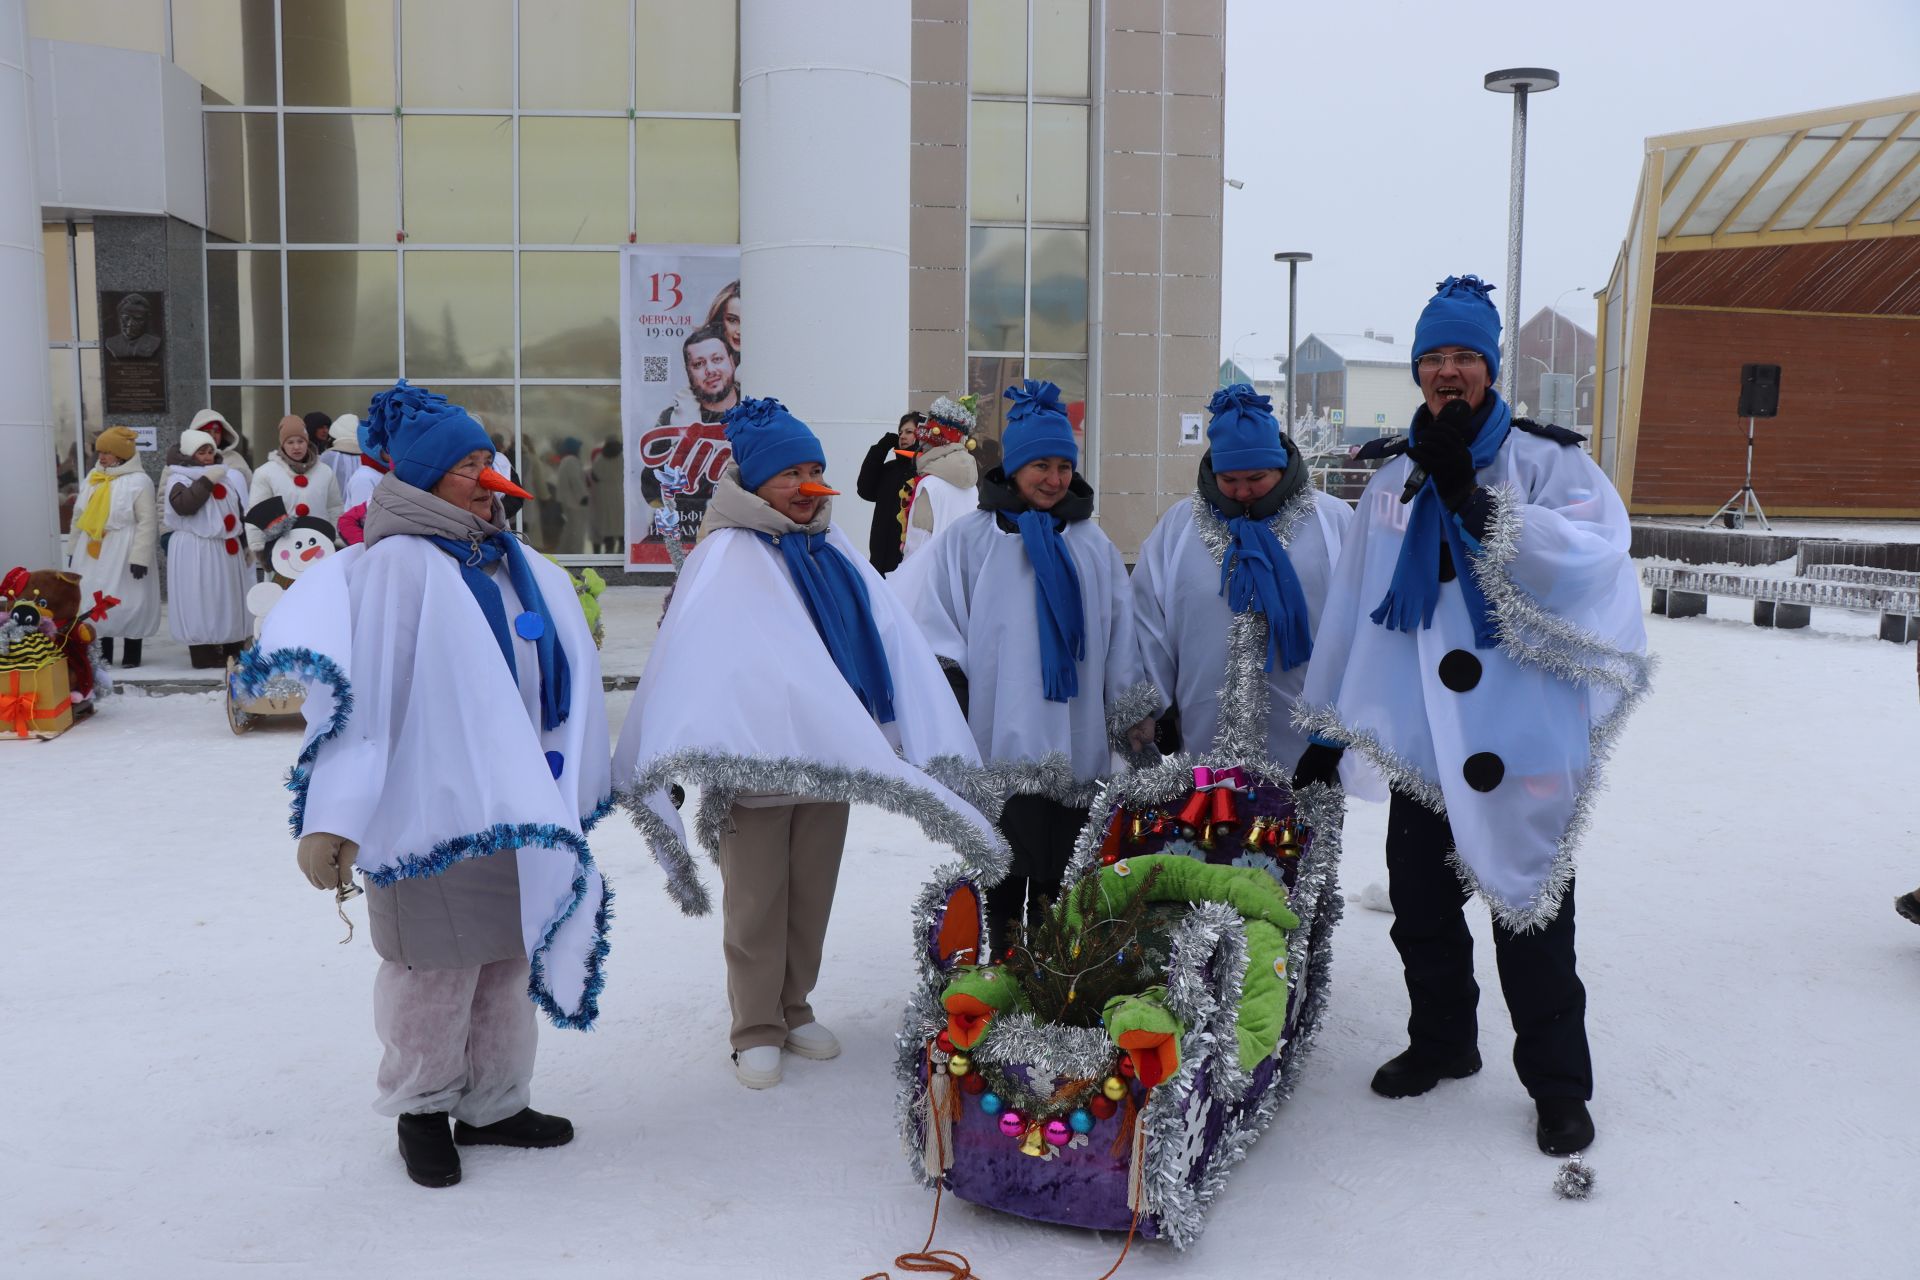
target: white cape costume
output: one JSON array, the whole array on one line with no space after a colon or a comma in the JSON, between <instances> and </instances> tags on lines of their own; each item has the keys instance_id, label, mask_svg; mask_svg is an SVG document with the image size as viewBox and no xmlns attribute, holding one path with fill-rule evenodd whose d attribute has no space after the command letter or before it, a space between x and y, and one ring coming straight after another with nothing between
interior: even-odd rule
<instances>
[{"instance_id":1,"label":"white cape costume","mask_svg":"<svg viewBox=\"0 0 1920 1280\"><path fill-rule=\"evenodd\" d=\"M1290 776L1307 744L1306 735L1291 722L1312 661L1289 669L1265 670L1268 629L1266 616L1253 609L1236 616L1220 587L1221 562L1232 537L1227 524L1204 498L1197 494L1170 507L1143 544L1131 580L1143 665L1153 684L1170 693L1178 713L1183 752L1203 757L1244 758L1268 761L1279 779ZM1346 503L1308 486L1289 498L1268 523L1292 564L1308 606L1310 632L1318 630L1334 569L1353 515ZM1342 763L1342 788L1372 799L1385 798L1375 773L1355 756ZM1231 675L1264 682L1258 721L1227 726L1228 715L1244 719L1256 709L1243 697L1222 708ZM1230 663L1247 669L1229 673Z\"/></svg>"},{"instance_id":2,"label":"white cape costume","mask_svg":"<svg viewBox=\"0 0 1920 1280\"><path fill-rule=\"evenodd\" d=\"M939 665L910 618L837 527L827 535L864 581L891 673L895 721L878 725L834 663L776 547L746 528L726 527L709 532L685 563L620 737L613 764L621 800L667 874L667 890L686 914L706 914L711 904L691 858L680 818L668 798L668 784L680 779L703 788L697 835L709 850L717 849L719 827L735 795L745 792L784 793L825 801L868 803L914 819L929 839L953 849L986 884L1003 879L1008 858L1003 843L982 813L949 785L973 791L980 759Z\"/></svg>"},{"instance_id":3,"label":"white cape costume","mask_svg":"<svg viewBox=\"0 0 1920 1280\"><path fill-rule=\"evenodd\" d=\"M249 479L239 471L221 462L204 467L169 464L163 473L159 494L163 526L172 532L167 551L168 624L172 636L183 645L224 644L245 640L251 632L244 598L253 581L254 574L246 556L246 527L243 522ZM216 480L216 490L192 516L177 513L168 497L174 488L189 485L203 474Z\"/></svg>"},{"instance_id":4,"label":"white cape costume","mask_svg":"<svg viewBox=\"0 0 1920 1280\"><path fill-rule=\"evenodd\" d=\"M516 847L523 940L531 966L530 995L558 1027L590 1028L596 1017L612 896L592 858L584 835L611 807L604 698L597 654L565 571L536 554L527 557L570 665L571 697L568 718L552 731L538 730L538 672L531 645L517 640L518 685L454 559L423 537L394 536L336 554L301 576L269 615L259 645L244 654L236 679L241 695L252 697L276 679L305 683L306 738L290 779L293 833L330 832L359 843L357 866L376 885L434 874L459 861ZM520 608L502 563L493 575L511 620Z\"/></svg>"},{"instance_id":5,"label":"white cape costume","mask_svg":"<svg viewBox=\"0 0 1920 1280\"><path fill-rule=\"evenodd\" d=\"M1393 787L1449 819L1455 841L1454 864L1466 886L1482 895L1500 922L1517 931L1538 927L1555 917L1606 756L1650 678L1640 594L1629 557L1630 529L1624 505L1586 453L1516 426L1478 479L1492 497L1492 514L1470 567L1498 624L1499 647L1477 650L1460 583L1444 574L1431 627L1408 633L1374 623L1369 616L1388 593L1411 508L1399 501L1412 463L1401 455L1381 467L1364 493L1329 595L1302 701L1301 728L1343 741L1372 760Z\"/></svg>"}]
</instances>

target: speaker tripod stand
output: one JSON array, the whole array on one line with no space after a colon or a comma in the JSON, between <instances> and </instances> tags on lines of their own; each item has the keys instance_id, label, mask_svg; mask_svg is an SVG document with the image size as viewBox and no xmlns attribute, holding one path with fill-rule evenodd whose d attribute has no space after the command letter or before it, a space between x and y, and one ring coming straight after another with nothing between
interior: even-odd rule
<instances>
[{"instance_id":1,"label":"speaker tripod stand","mask_svg":"<svg viewBox=\"0 0 1920 1280\"><path fill-rule=\"evenodd\" d=\"M1752 482L1755 433L1755 418L1749 415L1749 427L1746 446L1746 469L1744 484L1707 519L1703 527L1709 528L1721 520L1730 528L1743 528L1749 516L1757 516L1762 528L1771 531L1771 526L1753 488Z\"/></svg>"}]
</instances>

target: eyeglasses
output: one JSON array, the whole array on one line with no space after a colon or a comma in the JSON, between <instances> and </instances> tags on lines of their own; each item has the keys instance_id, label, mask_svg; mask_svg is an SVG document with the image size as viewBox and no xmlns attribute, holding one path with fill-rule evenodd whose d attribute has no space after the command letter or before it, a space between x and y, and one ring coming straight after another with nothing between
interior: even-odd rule
<instances>
[{"instance_id":1,"label":"eyeglasses","mask_svg":"<svg viewBox=\"0 0 1920 1280\"><path fill-rule=\"evenodd\" d=\"M1432 372L1451 366L1465 371L1483 362L1484 358L1479 352L1469 350L1449 353L1430 353L1419 356L1416 363L1422 372Z\"/></svg>"}]
</instances>

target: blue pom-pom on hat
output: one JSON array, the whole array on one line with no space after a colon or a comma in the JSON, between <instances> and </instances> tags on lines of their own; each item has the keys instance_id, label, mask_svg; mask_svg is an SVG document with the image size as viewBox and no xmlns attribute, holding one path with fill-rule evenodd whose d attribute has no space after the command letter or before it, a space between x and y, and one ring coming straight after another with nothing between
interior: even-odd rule
<instances>
[{"instance_id":1,"label":"blue pom-pom on hat","mask_svg":"<svg viewBox=\"0 0 1920 1280\"><path fill-rule=\"evenodd\" d=\"M785 469L811 461L825 467L824 446L805 423L790 413L776 398L744 398L724 415L725 432L745 488L753 492Z\"/></svg>"},{"instance_id":2,"label":"blue pom-pom on hat","mask_svg":"<svg viewBox=\"0 0 1920 1280\"><path fill-rule=\"evenodd\" d=\"M1269 396L1258 394L1250 384L1236 383L1216 391L1207 408L1212 417L1208 430L1212 470L1216 473L1286 468L1288 460Z\"/></svg>"},{"instance_id":3,"label":"blue pom-pom on hat","mask_svg":"<svg viewBox=\"0 0 1920 1280\"><path fill-rule=\"evenodd\" d=\"M1060 388L1050 382L1025 378L1022 386L1010 386L1002 394L1011 403L1003 436L1002 468L1009 478L1022 467L1038 459L1056 457L1066 458L1077 470L1079 451L1070 420L1060 400Z\"/></svg>"},{"instance_id":4,"label":"blue pom-pom on hat","mask_svg":"<svg viewBox=\"0 0 1920 1280\"><path fill-rule=\"evenodd\" d=\"M1489 380L1497 380L1499 375L1501 323L1499 313L1488 296L1494 287L1474 275L1448 276L1436 286L1437 292L1426 305L1415 327L1411 365L1414 381L1419 382L1418 357L1444 346L1466 347L1479 353L1487 363Z\"/></svg>"},{"instance_id":5,"label":"blue pom-pom on hat","mask_svg":"<svg viewBox=\"0 0 1920 1280\"><path fill-rule=\"evenodd\" d=\"M429 490L462 459L478 450L493 452L493 442L479 423L464 409L439 394L401 379L390 390L374 396L357 433L366 454L389 462L392 472L408 485Z\"/></svg>"}]
</instances>

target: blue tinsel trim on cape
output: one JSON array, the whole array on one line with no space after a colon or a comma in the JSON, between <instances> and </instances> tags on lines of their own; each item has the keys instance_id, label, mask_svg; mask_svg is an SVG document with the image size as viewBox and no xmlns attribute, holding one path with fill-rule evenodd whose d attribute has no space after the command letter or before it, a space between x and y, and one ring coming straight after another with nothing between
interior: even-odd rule
<instances>
[{"instance_id":1,"label":"blue tinsel trim on cape","mask_svg":"<svg viewBox=\"0 0 1920 1280\"><path fill-rule=\"evenodd\" d=\"M247 699L260 696L270 680L284 676L328 686L334 698L333 712L326 728L307 743L287 775L286 788L295 795L290 807L289 826L296 839L303 834L304 815L312 764L322 744L341 733L351 715L353 700L349 679L333 660L306 648L280 649L264 656L257 646L244 649L237 660L232 695Z\"/></svg>"},{"instance_id":2,"label":"blue tinsel trim on cape","mask_svg":"<svg viewBox=\"0 0 1920 1280\"><path fill-rule=\"evenodd\" d=\"M583 833L590 833L597 824L614 810L615 805L614 793L610 792L602 798L591 812L581 820L581 829Z\"/></svg>"},{"instance_id":3,"label":"blue tinsel trim on cape","mask_svg":"<svg viewBox=\"0 0 1920 1280\"><path fill-rule=\"evenodd\" d=\"M581 836L556 825L544 824L496 824L482 831L441 841L425 854L399 858L391 868L363 872L368 883L387 888L402 880L432 876L461 861L528 846L567 850L576 857L577 870L571 886L572 900L550 927L530 958L529 995L558 1028L591 1030L598 1016L597 999L604 987L603 962L610 949L607 936L611 918L612 889L603 881L603 896L595 917L595 941L587 956L587 973L578 1014L567 1014L552 996L543 962L557 932L584 901L587 891L587 870L595 866L588 845Z\"/></svg>"}]
</instances>

